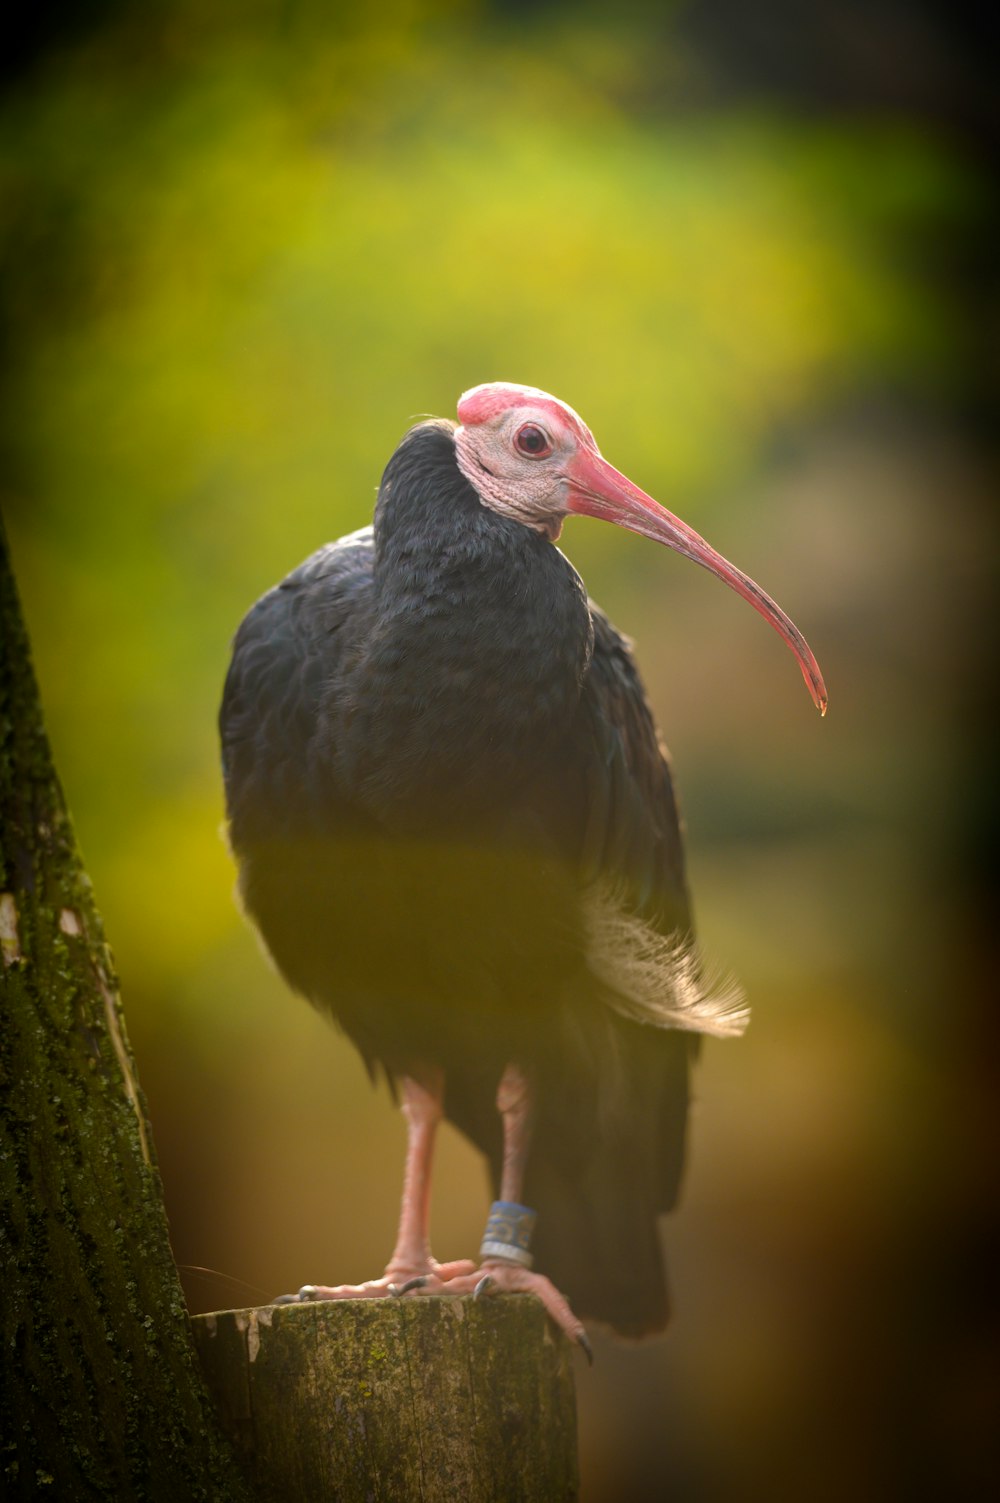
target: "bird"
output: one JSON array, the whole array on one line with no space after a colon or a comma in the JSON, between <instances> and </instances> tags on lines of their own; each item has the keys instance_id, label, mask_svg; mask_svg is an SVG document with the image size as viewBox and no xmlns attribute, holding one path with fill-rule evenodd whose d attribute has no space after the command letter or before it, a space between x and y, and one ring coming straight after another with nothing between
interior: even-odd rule
<instances>
[{"instance_id":1,"label":"bird","mask_svg":"<svg viewBox=\"0 0 1000 1503\"><path fill-rule=\"evenodd\" d=\"M407 1148L397 1244L382 1275L360 1284L304 1285L291 1300L534 1292L559 1328L591 1354L585 1321L633 1338L663 1331L671 1308L658 1222L677 1202L685 1156L691 1073L703 1035L739 1035L749 1016L739 988L714 982L695 941L678 802L668 761L629 642L594 603L557 541L567 517L598 517L659 543L713 572L758 611L790 645L821 714L828 703L821 671L801 632L756 583L604 459L590 430L570 405L535 387L497 380L464 392L454 420L424 419L407 430L384 468L371 525L322 547L253 605L236 633L219 716L228 829L242 906L286 983L335 1021L359 1051L373 1079L385 1076L407 1119ZM478 1259L435 1260L428 1230L435 1133L445 1117L484 1155L495 1195Z\"/></svg>"}]
</instances>

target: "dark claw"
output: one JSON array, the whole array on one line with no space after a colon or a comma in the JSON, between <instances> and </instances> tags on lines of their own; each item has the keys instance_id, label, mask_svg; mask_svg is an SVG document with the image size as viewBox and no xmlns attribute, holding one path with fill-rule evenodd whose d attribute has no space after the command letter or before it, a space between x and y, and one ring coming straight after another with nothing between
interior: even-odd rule
<instances>
[{"instance_id":1,"label":"dark claw","mask_svg":"<svg viewBox=\"0 0 1000 1503\"><path fill-rule=\"evenodd\" d=\"M425 1287L428 1282L427 1276L415 1276L398 1288L398 1294L403 1295L413 1290Z\"/></svg>"},{"instance_id":2,"label":"dark claw","mask_svg":"<svg viewBox=\"0 0 1000 1503\"><path fill-rule=\"evenodd\" d=\"M585 1331L581 1330L576 1337L577 1342L584 1352L589 1365L592 1367L594 1362L594 1356L592 1346L588 1337Z\"/></svg>"},{"instance_id":3,"label":"dark claw","mask_svg":"<svg viewBox=\"0 0 1000 1503\"><path fill-rule=\"evenodd\" d=\"M492 1276L487 1273L477 1282L474 1291L474 1299L478 1300L484 1297L493 1286L495 1282Z\"/></svg>"},{"instance_id":4,"label":"dark claw","mask_svg":"<svg viewBox=\"0 0 1000 1503\"><path fill-rule=\"evenodd\" d=\"M283 1305L314 1300L316 1296L315 1286L307 1285L301 1287L296 1294L284 1294L275 1298L271 1303L277 1305Z\"/></svg>"}]
</instances>

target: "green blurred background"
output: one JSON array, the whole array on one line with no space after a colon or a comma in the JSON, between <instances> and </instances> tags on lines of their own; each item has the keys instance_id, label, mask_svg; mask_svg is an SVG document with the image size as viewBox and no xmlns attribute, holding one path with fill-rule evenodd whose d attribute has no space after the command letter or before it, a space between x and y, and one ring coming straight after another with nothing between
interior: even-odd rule
<instances>
[{"instance_id":1,"label":"green blurred background","mask_svg":"<svg viewBox=\"0 0 1000 1503\"><path fill-rule=\"evenodd\" d=\"M569 525L563 545L637 650L677 771L688 824L692 881L706 949L744 980L756 1012L744 1041L708 1044L698 1078L686 1199L666 1230L677 1312L668 1338L631 1349L599 1339L595 1368L579 1374L584 1500L983 1496L998 1405L993 1180L995 966L988 953L997 781L989 747L994 519L989 379L997 330L990 155L998 134L983 32L961 28L958 10L901 0L589 5L386 0L371 12L317 3L90 0L23 15L2 62L3 502L56 756L113 948L158 1148L176 1253L194 1311L257 1302L309 1280L360 1280L380 1270L392 1245L403 1147L402 1125L343 1039L283 990L237 913L224 839L214 719L232 631L253 599L321 542L368 520L381 467L414 416L452 413L461 390L485 379L513 379L550 389L582 412L609 458L762 582L804 629L827 674L832 708L820 721L783 646L734 595L672 555L598 523ZM489 1199L480 1162L449 1132L440 1154L433 1228L440 1256L474 1254Z\"/></svg>"}]
</instances>

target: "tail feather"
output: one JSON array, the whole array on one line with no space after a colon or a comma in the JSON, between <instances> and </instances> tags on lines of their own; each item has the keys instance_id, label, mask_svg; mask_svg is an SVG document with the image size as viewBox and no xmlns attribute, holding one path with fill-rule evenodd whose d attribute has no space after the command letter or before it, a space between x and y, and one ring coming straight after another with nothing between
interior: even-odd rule
<instances>
[{"instance_id":1,"label":"tail feather","mask_svg":"<svg viewBox=\"0 0 1000 1503\"><path fill-rule=\"evenodd\" d=\"M654 1030L618 1021L620 1061L628 1093L614 1117L604 1119L585 1157L574 1165L549 1148L566 1132L546 1131L546 1109L543 1099L525 1186L525 1200L539 1211L535 1237L535 1266L563 1290L579 1316L607 1324L623 1336L638 1337L664 1330L669 1316L668 1288L660 1237L659 1217L676 1203L683 1171L688 1103L688 1069L697 1042L689 1034Z\"/></svg>"},{"instance_id":2,"label":"tail feather","mask_svg":"<svg viewBox=\"0 0 1000 1503\"><path fill-rule=\"evenodd\" d=\"M535 1238L535 1267L552 1279L580 1318L607 1324L622 1336L639 1337L663 1331L668 1321L669 1307L665 1268L660 1244L656 1213L610 1154L591 1166L586 1185L568 1180L551 1161L535 1161L525 1197L540 1209Z\"/></svg>"},{"instance_id":3,"label":"tail feather","mask_svg":"<svg viewBox=\"0 0 1000 1503\"><path fill-rule=\"evenodd\" d=\"M562 1290L579 1316L606 1324L623 1336L637 1337L661 1331L668 1321L669 1303L658 1221L677 1201L683 1169L689 1096L689 1066L701 1042L697 1033L642 1024L624 1018L597 991L575 998L572 1025L551 1036L535 1063L536 1117L522 1198L538 1213L534 1239L534 1266ZM498 1058L483 1061L477 1070L467 1056L446 1070L448 1116L488 1157L495 1194L498 1188L502 1154L501 1124L492 1099L502 1069Z\"/></svg>"}]
</instances>

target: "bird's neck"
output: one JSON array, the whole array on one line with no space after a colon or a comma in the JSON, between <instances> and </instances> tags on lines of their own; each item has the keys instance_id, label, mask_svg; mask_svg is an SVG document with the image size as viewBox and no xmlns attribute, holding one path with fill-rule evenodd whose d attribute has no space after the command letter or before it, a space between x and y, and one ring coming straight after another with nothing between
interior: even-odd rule
<instances>
[{"instance_id":1,"label":"bird's neck","mask_svg":"<svg viewBox=\"0 0 1000 1503\"><path fill-rule=\"evenodd\" d=\"M374 622L355 672L366 689L346 730L346 741L358 752L353 775L362 781L365 800L384 817L440 819L444 807L460 818L475 815L470 803L511 799L540 760L553 753L573 721L592 646L592 624L583 584L559 551L537 533L486 509L457 468L450 425L424 425L408 434L387 467L375 516Z\"/></svg>"}]
</instances>

